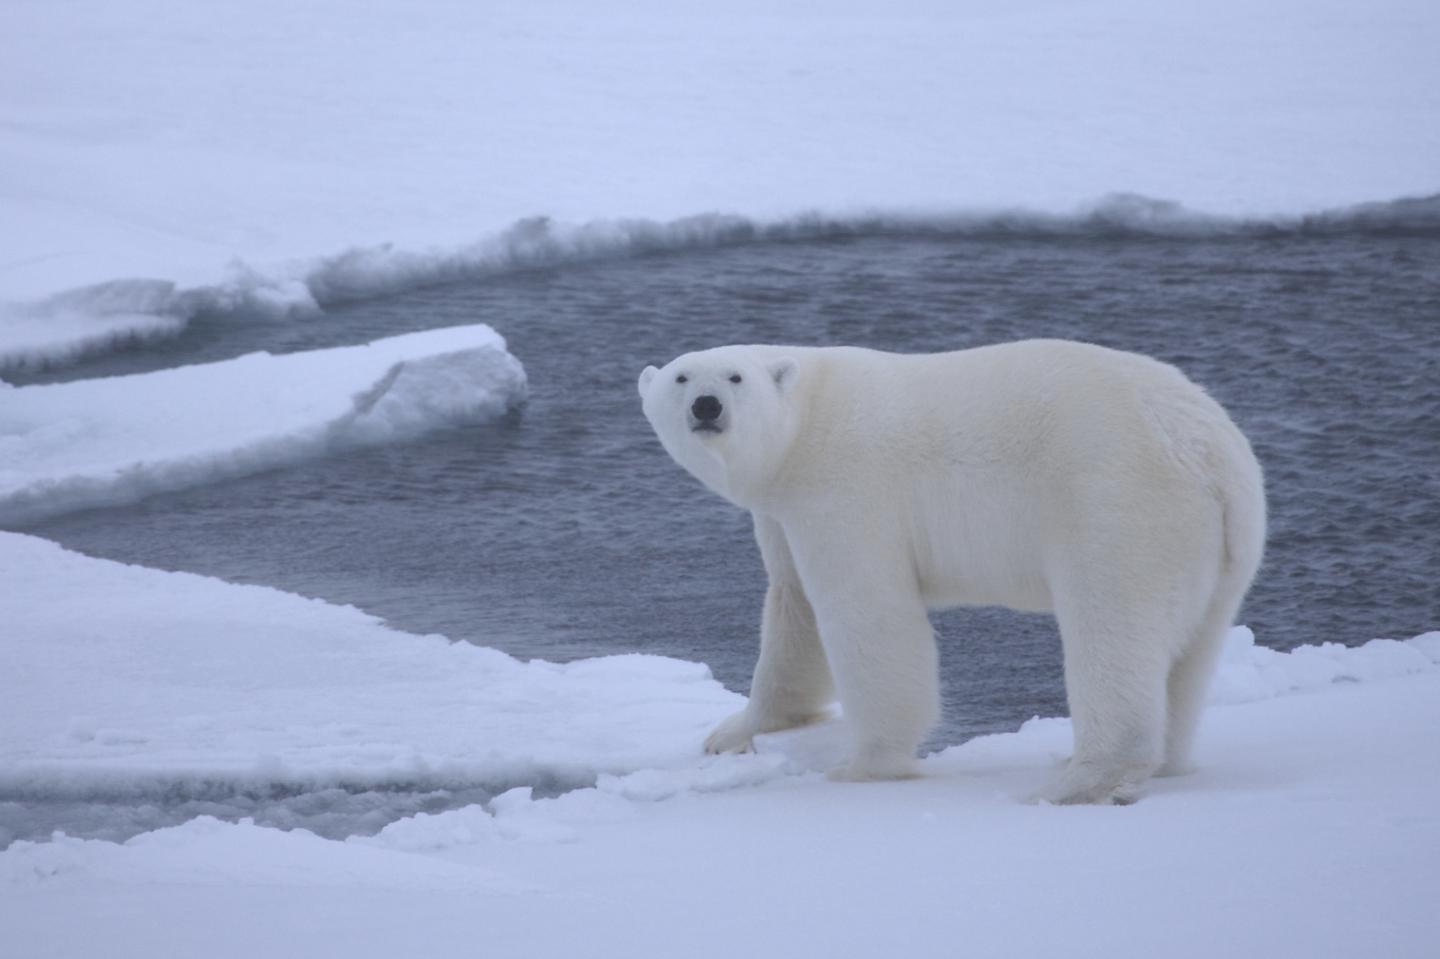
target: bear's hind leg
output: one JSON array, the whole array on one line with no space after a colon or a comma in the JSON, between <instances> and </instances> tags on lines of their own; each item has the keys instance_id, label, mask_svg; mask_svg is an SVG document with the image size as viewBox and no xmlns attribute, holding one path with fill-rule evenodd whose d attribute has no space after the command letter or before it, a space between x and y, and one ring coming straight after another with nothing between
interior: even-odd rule
<instances>
[{"instance_id":1,"label":"bear's hind leg","mask_svg":"<svg viewBox=\"0 0 1440 959\"><path fill-rule=\"evenodd\" d=\"M1060 778L1037 798L1059 804L1126 804L1138 798L1139 787L1161 766L1166 715L1167 636L1170 626L1160 617L1138 617L1093 599L1057 611L1063 644L1065 679L1075 739L1075 753Z\"/></svg>"},{"instance_id":2,"label":"bear's hind leg","mask_svg":"<svg viewBox=\"0 0 1440 959\"><path fill-rule=\"evenodd\" d=\"M1190 757L1198 724L1205 704L1205 700L1226 635L1239 609L1240 598L1234 594L1234 589L1222 583L1208 611L1196 629L1190 643L1170 668L1168 679L1168 709L1164 762L1158 774L1164 776L1183 775L1191 770Z\"/></svg>"},{"instance_id":3,"label":"bear's hind leg","mask_svg":"<svg viewBox=\"0 0 1440 959\"><path fill-rule=\"evenodd\" d=\"M746 707L720 723L708 736L704 745L706 753L741 752L752 749L754 735L802 726L825 717L834 697L834 684L816 626L814 611L801 585L781 526L772 520L755 515L755 532L769 580L762 617L760 653L752 680L750 697Z\"/></svg>"}]
</instances>

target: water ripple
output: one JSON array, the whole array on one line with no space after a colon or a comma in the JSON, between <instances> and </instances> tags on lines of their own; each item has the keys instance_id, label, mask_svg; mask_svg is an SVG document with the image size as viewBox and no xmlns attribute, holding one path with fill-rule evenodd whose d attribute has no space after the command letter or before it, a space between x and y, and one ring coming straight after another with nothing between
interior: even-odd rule
<instances>
[{"instance_id":1,"label":"water ripple","mask_svg":"<svg viewBox=\"0 0 1440 959\"><path fill-rule=\"evenodd\" d=\"M1227 406L1248 433L1267 472L1272 521L1267 561L1242 617L1274 647L1414 634L1440 624L1440 241L1434 230L1334 229L1318 223L1283 231L1181 235L1159 233L857 235L549 266L359 303L286 324L196 323L154 352L112 355L57 376L136 371L247 352L310 349L435 326L481 321L495 325L530 373L530 405L499 423L453 431L414 445L371 450L41 525L36 531L88 552L166 568L183 568L357 604L402 626L556 658L638 650L705 660L727 684L744 689L753 663L763 578L746 517L703 490L665 458L640 415L634 385L639 369L687 350L729 342L848 343L908 351L951 349L1032 336L1072 337L1145 352L1179 364ZM946 714L941 743L1064 710L1057 639L1050 619L985 608L939 614Z\"/></svg>"}]
</instances>

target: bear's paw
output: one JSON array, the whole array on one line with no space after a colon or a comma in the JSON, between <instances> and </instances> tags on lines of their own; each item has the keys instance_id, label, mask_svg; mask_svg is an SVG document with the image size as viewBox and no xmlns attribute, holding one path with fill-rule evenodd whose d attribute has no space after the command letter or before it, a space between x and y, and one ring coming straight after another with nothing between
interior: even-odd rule
<instances>
[{"instance_id":1,"label":"bear's paw","mask_svg":"<svg viewBox=\"0 0 1440 959\"><path fill-rule=\"evenodd\" d=\"M1064 773L1051 785L1032 798L1030 802L1057 805L1130 805L1139 799L1143 782L1151 775L1151 770L1143 768L1115 768L1097 767L1072 761Z\"/></svg>"},{"instance_id":2,"label":"bear's paw","mask_svg":"<svg viewBox=\"0 0 1440 959\"><path fill-rule=\"evenodd\" d=\"M747 710L741 710L718 724L705 740L704 751L708 754L733 753L754 752L753 738L760 730L752 720Z\"/></svg>"}]
</instances>

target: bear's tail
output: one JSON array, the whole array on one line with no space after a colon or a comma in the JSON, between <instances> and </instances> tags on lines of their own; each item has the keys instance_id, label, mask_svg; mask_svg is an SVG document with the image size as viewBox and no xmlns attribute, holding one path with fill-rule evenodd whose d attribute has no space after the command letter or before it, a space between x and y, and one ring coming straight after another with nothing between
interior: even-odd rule
<instances>
[{"instance_id":1,"label":"bear's tail","mask_svg":"<svg viewBox=\"0 0 1440 959\"><path fill-rule=\"evenodd\" d=\"M1222 510L1224 552L1222 557L1221 578L1237 586L1242 597L1262 564L1266 537L1267 517L1263 472L1248 441L1232 423L1227 423L1228 428L1217 492Z\"/></svg>"},{"instance_id":2,"label":"bear's tail","mask_svg":"<svg viewBox=\"0 0 1440 959\"><path fill-rule=\"evenodd\" d=\"M1173 462L1197 481L1220 507L1222 543L1220 582L1243 597L1260 566L1263 555L1267 521L1263 474L1248 440L1217 401L1171 366L1165 368L1173 379L1172 388L1147 396L1139 408L1159 445Z\"/></svg>"}]
</instances>

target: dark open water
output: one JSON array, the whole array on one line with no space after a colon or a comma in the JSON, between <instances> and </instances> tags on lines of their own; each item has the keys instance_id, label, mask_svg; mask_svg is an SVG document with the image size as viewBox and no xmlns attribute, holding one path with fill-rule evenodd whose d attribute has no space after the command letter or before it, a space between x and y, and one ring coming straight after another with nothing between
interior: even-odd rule
<instances>
[{"instance_id":1,"label":"dark open water","mask_svg":"<svg viewBox=\"0 0 1440 959\"><path fill-rule=\"evenodd\" d=\"M702 660L730 687L745 690L755 654L763 578L746 517L707 492L668 460L641 417L634 384L640 368L688 350L731 342L847 343L903 351L945 350L1034 336L1077 338L1151 354L1181 366L1232 411L1266 468L1273 517L1267 561L1242 617L1269 646L1407 636L1440 624L1440 234L1295 233L1175 237L873 235L747 245L536 268L341 306L309 319L257 320L203 315L178 339L27 379L41 381L136 372L266 350L282 352L361 342L412 330L485 321L503 333L529 373L529 406L497 424L440 434L409 445L369 450L34 525L29 530L93 555L276 587L359 606L409 631L434 631L528 656L562 659L636 650ZM1049 618L973 608L936 615L944 668L945 718L936 745L1065 711L1057 635Z\"/></svg>"}]
</instances>

